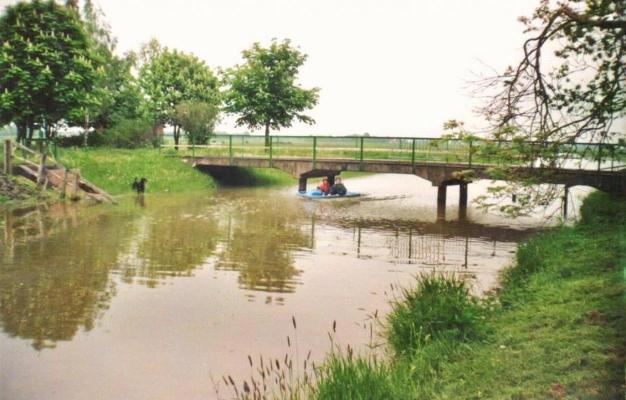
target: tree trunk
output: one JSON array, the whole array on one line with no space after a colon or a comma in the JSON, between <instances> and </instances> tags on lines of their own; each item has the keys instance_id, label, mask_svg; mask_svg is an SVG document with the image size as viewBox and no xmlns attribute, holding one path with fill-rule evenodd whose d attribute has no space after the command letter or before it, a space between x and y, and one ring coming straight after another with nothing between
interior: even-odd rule
<instances>
[{"instance_id":1,"label":"tree trunk","mask_svg":"<svg viewBox=\"0 0 626 400\"><path fill-rule=\"evenodd\" d=\"M26 145L30 147L31 145L34 132L34 123L30 122L28 125L27 132Z\"/></svg>"},{"instance_id":2,"label":"tree trunk","mask_svg":"<svg viewBox=\"0 0 626 400\"><path fill-rule=\"evenodd\" d=\"M50 125L46 122L45 126L44 135L46 140L48 141L52 140L53 136L53 130L51 125Z\"/></svg>"},{"instance_id":3,"label":"tree trunk","mask_svg":"<svg viewBox=\"0 0 626 400\"><path fill-rule=\"evenodd\" d=\"M17 125L17 137L16 139L18 143L24 144L26 136L26 125L22 123L18 124Z\"/></svg>"},{"instance_id":4,"label":"tree trunk","mask_svg":"<svg viewBox=\"0 0 626 400\"><path fill-rule=\"evenodd\" d=\"M178 151L178 148L180 136L180 128L178 125L174 125L173 136L174 136L175 146L175 150Z\"/></svg>"},{"instance_id":5,"label":"tree trunk","mask_svg":"<svg viewBox=\"0 0 626 400\"><path fill-rule=\"evenodd\" d=\"M266 121L265 124L265 147L269 147L270 145L270 121Z\"/></svg>"},{"instance_id":6,"label":"tree trunk","mask_svg":"<svg viewBox=\"0 0 626 400\"><path fill-rule=\"evenodd\" d=\"M88 145L88 138L89 130L88 132L89 126L89 116L87 111L85 111L84 127L84 144L83 142L84 147L87 147Z\"/></svg>"}]
</instances>

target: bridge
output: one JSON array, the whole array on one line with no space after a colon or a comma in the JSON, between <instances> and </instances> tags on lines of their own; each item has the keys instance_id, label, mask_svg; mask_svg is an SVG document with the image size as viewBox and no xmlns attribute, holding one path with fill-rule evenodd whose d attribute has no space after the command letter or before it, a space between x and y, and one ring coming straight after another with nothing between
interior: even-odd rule
<instances>
[{"instance_id":1,"label":"bridge","mask_svg":"<svg viewBox=\"0 0 626 400\"><path fill-rule=\"evenodd\" d=\"M306 190L307 178L328 176L331 182L343 171L407 174L419 176L438 188L438 210L445 212L447 186L460 185L459 209L464 210L467 205L467 185L477 179L495 179L494 171L504 167L510 172L499 179L530 179L534 182L564 185L566 191L569 187L581 185L589 186L611 193L626 193L626 143L566 143L497 141L473 138L469 139L342 136L271 136L266 144L265 136L243 135L214 135L206 145L184 144L176 146L172 144L160 145L170 154L182 157L185 162L201 168L224 169L236 167L276 168L286 172L299 179L299 191ZM556 167L545 166L545 161L556 155L560 165Z\"/></svg>"}]
</instances>

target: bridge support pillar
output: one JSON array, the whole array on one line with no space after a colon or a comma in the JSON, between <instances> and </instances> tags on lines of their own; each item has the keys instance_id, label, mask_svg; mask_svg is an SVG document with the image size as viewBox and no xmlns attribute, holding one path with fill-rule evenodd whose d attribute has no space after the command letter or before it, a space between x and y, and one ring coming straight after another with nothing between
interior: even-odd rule
<instances>
[{"instance_id":1,"label":"bridge support pillar","mask_svg":"<svg viewBox=\"0 0 626 400\"><path fill-rule=\"evenodd\" d=\"M461 183L459 187L459 219L466 219L467 215L468 190L468 184L466 183Z\"/></svg>"},{"instance_id":2,"label":"bridge support pillar","mask_svg":"<svg viewBox=\"0 0 626 400\"><path fill-rule=\"evenodd\" d=\"M328 175L328 182L329 186L333 186L335 182L335 175Z\"/></svg>"},{"instance_id":3,"label":"bridge support pillar","mask_svg":"<svg viewBox=\"0 0 626 400\"><path fill-rule=\"evenodd\" d=\"M298 181L298 191L300 192L304 192L306 191L307 183L307 178L300 177Z\"/></svg>"},{"instance_id":4,"label":"bridge support pillar","mask_svg":"<svg viewBox=\"0 0 626 400\"><path fill-rule=\"evenodd\" d=\"M447 188L447 184L443 183L438 186L437 201L437 220L445 220L446 202Z\"/></svg>"}]
</instances>

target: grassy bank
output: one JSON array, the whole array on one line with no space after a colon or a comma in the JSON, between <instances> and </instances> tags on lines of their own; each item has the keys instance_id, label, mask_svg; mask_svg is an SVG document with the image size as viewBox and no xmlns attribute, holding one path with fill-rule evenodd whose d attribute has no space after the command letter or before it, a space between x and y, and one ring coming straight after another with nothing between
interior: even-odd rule
<instances>
[{"instance_id":1,"label":"grassy bank","mask_svg":"<svg viewBox=\"0 0 626 400\"><path fill-rule=\"evenodd\" d=\"M587 198L581 210L582 220L574 227L560 227L539 235L520 247L515 265L503 273L501 292L480 300L472 298L466 284L452 277L433 276L418 280L415 286L402 294L385 322L390 354L386 362L375 361L371 357L337 353L331 355L317 372L318 384L308 396L320 399L532 399L555 398L584 399L618 399L624 396L624 351L626 347L624 256L626 249L626 201L613 199L603 193L594 193Z\"/></svg>"},{"instance_id":2,"label":"grassy bank","mask_svg":"<svg viewBox=\"0 0 626 400\"><path fill-rule=\"evenodd\" d=\"M150 149L131 149L90 148L86 149L60 149L59 154L59 161L68 168L80 168L82 176L111 194L121 194L130 192L132 183L135 177L144 177L148 179L147 192L176 192L206 190L214 188L215 184L211 177L186 165L179 159L171 157L165 157L156 150Z\"/></svg>"}]
</instances>

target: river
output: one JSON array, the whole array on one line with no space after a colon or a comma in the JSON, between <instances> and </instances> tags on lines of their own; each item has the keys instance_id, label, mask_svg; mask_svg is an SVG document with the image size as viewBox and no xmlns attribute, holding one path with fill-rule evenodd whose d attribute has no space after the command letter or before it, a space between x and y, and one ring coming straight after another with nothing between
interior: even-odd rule
<instances>
[{"instance_id":1,"label":"river","mask_svg":"<svg viewBox=\"0 0 626 400\"><path fill-rule=\"evenodd\" d=\"M436 222L436 189L417 177L397 175L373 175L346 180L349 189L365 193L361 200L313 201L296 198L293 188L220 189L213 193L175 194L147 194L144 198L127 197L118 206L61 204L0 213L0 399L207 399L232 395L220 381L226 373L238 381L250 375L249 357L281 358L288 352L302 358L311 350L311 358L320 361L330 346L328 333L336 322L335 343L361 348L378 340L372 314L383 317L397 288L409 286L416 274L432 271L453 272L470 278L477 294L496 285L498 271L510 263L517 245L543 224L544 214L513 221L469 207L467 220L458 220L454 200L458 198L458 189L449 188L447 221ZM470 184L470 200L485 191L487 183Z\"/></svg>"}]
</instances>

